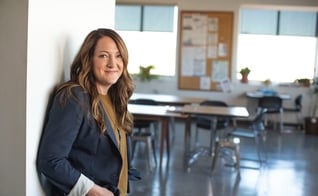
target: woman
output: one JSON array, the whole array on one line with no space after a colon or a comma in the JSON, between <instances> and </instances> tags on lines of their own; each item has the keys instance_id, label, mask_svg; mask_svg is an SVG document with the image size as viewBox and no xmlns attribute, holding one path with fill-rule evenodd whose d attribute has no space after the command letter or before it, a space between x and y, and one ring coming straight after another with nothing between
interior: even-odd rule
<instances>
[{"instance_id":1,"label":"woman","mask_svg":"<svg viewBox=\"0 0 318 196\"><path fill-rule=\"evenodd\" d=\"M53 186L54 195L118 195L123 196L128 194L128 179L140 179L139 173L130 166L130 135L133 125L133 118L127 109L128 101L134 90L134 84L127 70L128 58L128 51L122 38L114 31L110 29L97 29L88 34L82 45L71 66L70 80L58 86L49 111L39 149L38 168Z\"/></svg>"}]
</instances>

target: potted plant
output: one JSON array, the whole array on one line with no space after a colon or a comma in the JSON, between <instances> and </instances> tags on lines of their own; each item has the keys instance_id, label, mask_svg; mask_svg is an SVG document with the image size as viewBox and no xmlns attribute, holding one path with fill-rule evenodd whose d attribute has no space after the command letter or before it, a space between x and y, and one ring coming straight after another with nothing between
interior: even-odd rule
<instances>
[{"instance_id":1,"label":"potted plant","mask_svg":"<svg viewBox=\"0 0 318 196\"><path fill-rule=\"evenodd\" d=\"M158 76L153 74L151 74L151 70L156 68L155 67L154 65L150 65L148 66L139 66L139 72L138 74L134 74L135 77L139 78L141 82L147 81L151 81L150 80L158 78Z\"/></svg>"},{"instance_id":2,"label":"potted plant","mask_svg":"<svg viewBox=\"0 0 318 196\"><path fill-rule=\"evenodd\" d=\"M310 87L310 81L311 83L310 79L306 78L299 78L301 79L297 79L296 82L298 84L305 87Z\"/></svg>"},{"instance_id":3,"label":"potted plant","mask_svg":"<svg viewBox=\"0 0 318 196\"><path fill-rule=\"evenodd\" d=\"M239 73L243 76L242 77L241 82L244 83L248 83L248 76L251 70L247 67L243 68L242 68Z\"/></svg>"}]
</instances>

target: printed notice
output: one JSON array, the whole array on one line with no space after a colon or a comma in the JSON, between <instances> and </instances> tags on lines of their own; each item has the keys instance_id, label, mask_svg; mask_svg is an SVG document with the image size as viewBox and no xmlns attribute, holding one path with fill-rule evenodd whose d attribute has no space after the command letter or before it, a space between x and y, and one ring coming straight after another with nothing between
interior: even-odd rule
<instances>
[{"instance_id":1,"label":"printed notice","mask_svg":"<svg viewBox=\"0 0 318 196\"><path fill-rule=\"evenodd\" d=\"M205 51L206 51L204 47L185 47L181 49L183 54L182 56L181 63L182 73L181 71L182 76L203 76L207 74L205 72L206 68L206 57L205 59L206 54Z\"/></svg>"},{"instance_id":2,"label":"printed notice","mask_svg":"<svg viewBox=\"0 0 318 196\"><path fill-rule=\"evenodd\" d=\"M200 89L205 90L209 90L210 88L210 77L201 77L200 80Z\"/></svg>"},{"instance_id":3,"label":"printed notice","mask_svg":"<svg viewBox=\"0 0 318 196\"><path fill-rule=\"evenodd\" d=\"M212 81L219 82L223 80L228 77L228 61L222 60L216 60L212 62L212 70L211 77Z\"/></svg>"}]
</instances>

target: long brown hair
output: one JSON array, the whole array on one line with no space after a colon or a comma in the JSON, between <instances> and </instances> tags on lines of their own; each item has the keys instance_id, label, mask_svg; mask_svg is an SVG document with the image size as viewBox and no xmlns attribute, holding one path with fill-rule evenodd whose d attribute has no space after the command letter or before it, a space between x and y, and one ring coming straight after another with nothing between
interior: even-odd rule
<instances>
[{"instance_id":1,"label":"long brown hair","mask_svg":"<svg viewBox=\"0 0 318 196\"><path fill-rule=\"evenodd\" d=\"M88 34L80 48L80 49L71 65L70 81L63 84L58 88L58 92L62 89L66 88L69 96L71 93L71 89L76 86L81 86L90 96L90 106L92 110L92 114L98 125L102 133L104 133L106 129L106 125L104 119L104 114L101 107L99 96L95 83L95 78L92 70L93 64L93 56L98 40L106 36L114 40L123 59L123 73L116 83L109 88L108 94L116 113L118 121L120 127L128 133L131 133L133 126L133 117L128 111L127 107L129 99L131 96L135 87L132 79L127 70L128 60L128 51L124 42L118 33L113 30L104 28L100 29L94 30Z\"/></svg>"}]
</instances>

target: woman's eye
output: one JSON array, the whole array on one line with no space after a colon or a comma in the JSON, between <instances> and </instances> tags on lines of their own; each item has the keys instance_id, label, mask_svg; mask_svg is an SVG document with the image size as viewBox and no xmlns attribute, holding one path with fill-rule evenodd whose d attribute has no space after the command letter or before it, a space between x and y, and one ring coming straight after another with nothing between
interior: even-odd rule
<instances>
[{"instance_id":1,"label":"woman's eye","mask_svg":"<svg viewBox=\"0 0 318 196\"><path fill-rule=\"evenodd\" d=\"M109 56L105 54L103 54L98 57L103 58L107 58Z\"/></svg>"}]
</instances>

